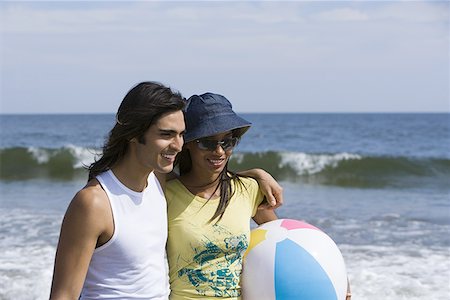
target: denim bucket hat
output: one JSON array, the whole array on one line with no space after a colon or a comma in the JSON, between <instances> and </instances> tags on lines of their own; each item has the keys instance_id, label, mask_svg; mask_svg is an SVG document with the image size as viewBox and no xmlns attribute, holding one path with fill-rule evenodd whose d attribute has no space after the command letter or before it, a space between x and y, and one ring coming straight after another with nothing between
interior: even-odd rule
<instances>
[{"instance_id":1,"label":"denim bucket hat","mask_svg":"<svg viewBox=\"0 0 450 300\"><path fill-rule=\"evenodd\" d=\"M210 93L206 93L201 95L194 95L189 98L185 110L186 133L184 136L185 143L198 139L241 128L242 129L241 134L245 133L251 125L252 123L238 116L232 109L231 103L222 95Z\"/></svg>"}]
</instances>

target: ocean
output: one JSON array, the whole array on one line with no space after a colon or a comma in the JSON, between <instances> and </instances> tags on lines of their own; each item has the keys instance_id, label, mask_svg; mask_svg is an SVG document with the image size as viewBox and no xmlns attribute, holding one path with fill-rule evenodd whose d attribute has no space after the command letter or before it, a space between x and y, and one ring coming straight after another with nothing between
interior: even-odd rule
<instances>
[{"instance_id":1,"label":"ocean","mask_svg":"<svg viewBox=\"0 0 450 300\"><path fill-rule=\"evenodd\" d=\"M325 231L338 245L345 259L354 300L450 299L450 114L293 114L242 114L254 124L235 150L230 167L235 170L257 167L264 168L277 178L284 189L285 204L277 211L279 217L303 220ZM87 173L82 167L91 163L99 153L107 134L114 122L114 114L84 115L0 115L0 299L48 299L56 245L64 212L73 196L86 183Z\"/></svg>"}]
</instances>

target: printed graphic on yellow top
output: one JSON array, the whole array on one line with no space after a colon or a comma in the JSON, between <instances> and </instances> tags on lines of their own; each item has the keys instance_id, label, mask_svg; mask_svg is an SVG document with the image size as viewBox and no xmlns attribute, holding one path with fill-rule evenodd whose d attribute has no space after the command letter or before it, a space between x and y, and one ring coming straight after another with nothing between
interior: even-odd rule
<instances>
[{"instance_id":1,"label":"printed graphic on yellow top","mask_svg":"<svg viewBox=\"0 0 450 300\"><path fill-rule=\"evenodd\" d=\"M185 267L178 271L178 276L183 280L187 279L197 291L199 295L208 295L208 289L214 292L214 297L236 297L240 296L239 281L242 268L242 257L248 246L247 238L245 234L237 236L230 236L224 239L222 243L218 244L207 240L204 241L204 245L199 249L192 249L196 254L193 259L197 266L196 268ZM215 230L223 230L218 226L213 226Z\"/></svg>"},{"instance_id":2,"label":"printed graphic on yellow top","mask_svg":"<svg viewBox=\"0 0 450 300\"><path fill-rule=\"evenodd\" d=\"M263 197L259 190L257 183L252 179L243 178L243 188L237 188L223 217L219 222L209 222L217 207L218 199L208 200L193 195L177 180L170 181L166 188L166 195L168 203L169 235L167 247L171 288L171 300L200 298L205 299L223 298L234 299L239 299L241 293L240 286L240 277L242 270L242 258L249 244L250 220Z\"/></svg>"}]
</instances>

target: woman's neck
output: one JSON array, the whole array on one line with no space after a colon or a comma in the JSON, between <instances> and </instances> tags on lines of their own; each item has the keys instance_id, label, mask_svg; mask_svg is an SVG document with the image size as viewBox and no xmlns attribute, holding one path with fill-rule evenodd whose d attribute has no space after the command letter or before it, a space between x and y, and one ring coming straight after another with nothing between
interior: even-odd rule
<instances>
[{"instance_id":1,"label":"woman's neck","mask_svg":"<svg viewBox=\"0 0 450 300\"><path fill-rule=\"evenodd\" d=\"M209 176L209 177L197 175L192 171L182 175L179 178L182 183L192 194L208 199L215 198L220 196L220 189L219 187L221 174L214 174L214 176Z\"/></svg>"}]
</instances>

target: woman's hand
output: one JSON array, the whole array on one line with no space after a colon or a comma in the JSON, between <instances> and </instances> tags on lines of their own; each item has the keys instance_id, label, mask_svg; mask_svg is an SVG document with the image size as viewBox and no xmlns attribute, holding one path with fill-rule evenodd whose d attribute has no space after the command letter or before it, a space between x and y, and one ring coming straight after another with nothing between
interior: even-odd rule
<instances>
[{"instance_id":1,"label":"woman's hand","mask_svg":"<svg viewBox=\"0 0 450 300\"><path fill-rule=\"evenodd\" d=\"M346 300L351 300L351 295L352 297L350 286L349 280L347 278L347 289Z\"/></svg>"}]
</instances>

